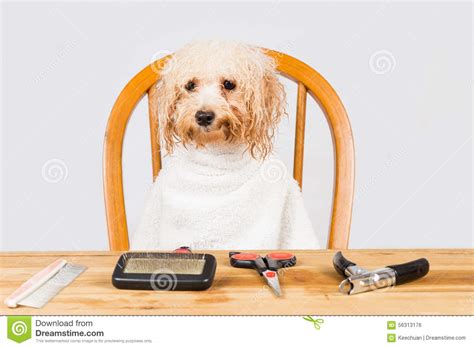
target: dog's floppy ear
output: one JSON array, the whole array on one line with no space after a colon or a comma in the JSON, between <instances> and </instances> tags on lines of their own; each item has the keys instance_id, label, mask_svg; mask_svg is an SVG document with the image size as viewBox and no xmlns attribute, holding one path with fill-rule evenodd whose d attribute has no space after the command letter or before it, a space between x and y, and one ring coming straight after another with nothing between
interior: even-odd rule
<instances>
[{"instance_id":1,"label":"dog's floppy ear","mask_svg":"<svg viewBox=\"0 0 474 348\"><path fill-rule=\"evenodd\" d=\"M251 88L247 100L247 105L249 116L249 124L246 131L245 137L249 146L250 155L255 158L259 157L265 158L271 153L273 146L272 142L275 131L281 119L286 113L286 94L283 86L279 80L276 73L275 63L273 59L267 56L262 51L262 55L257 63L263 74L258 77L258 81L254 81L254 87Z\"/></svg>"},{"instance_id":2,"label":"dog's floppy ear","mask_svg":"<svg viewBox=\"0 0 474 348\"><path fill-rule=\"evenodd\" d=\"M153 85L150 90L151 108L152 115L158 119L161 138L168 153L173 153L175 142L175 132L174 127L175 123L174 116L176 104L178 97L178 92L176 86L166 81L166 77Z\"/></svg>"}]
</instances>

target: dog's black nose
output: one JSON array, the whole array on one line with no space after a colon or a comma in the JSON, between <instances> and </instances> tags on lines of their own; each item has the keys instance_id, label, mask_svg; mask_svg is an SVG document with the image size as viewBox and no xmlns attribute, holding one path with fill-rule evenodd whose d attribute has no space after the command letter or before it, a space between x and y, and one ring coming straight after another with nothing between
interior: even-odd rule
<instances>
[{"instance_id":1,"label":"dog's black nose","mask_svg":"<svg viewBox=\"0 0 474 348\"><path fill-rule=\"evenodd\" d=\"M215 116L214 112L210 111L197 111L195 115L196 121L198 124L199 125L205 127L205 126L209 126L213 121L215 117Z\"/></svg>"}]
</instances>

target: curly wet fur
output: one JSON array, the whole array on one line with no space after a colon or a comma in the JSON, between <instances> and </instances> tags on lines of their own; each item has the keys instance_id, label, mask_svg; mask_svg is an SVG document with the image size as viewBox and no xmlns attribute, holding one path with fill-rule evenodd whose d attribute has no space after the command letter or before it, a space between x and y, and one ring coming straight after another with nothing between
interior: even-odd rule
<instances>
[{"instance_id":1,"label":"curly wet fur","mask_svg":"<svg viewBox=\"0 0 474 348\"><path fill-rule=\"evenodd\" d=\"M286 113L285 91L276 74L275 61L257 47L237 42L206 41L188 44L174 54L165 64L161 73L161 79L151 90L152 103L160 124L161 138L168 153L172 153L178 143L200 147L210 143L228 142L245 144L252 157L257 158L266 158L272 151L272 140L279 121ZM198 110L214 111L216 118L209 127L201 127L196 123L195 115ZM222 86L225 80L233 81L236 87L232 90L227 90ZM193 91L188 91L185 87L191 80L196 86Z\"/></svg>"}]
</instances>

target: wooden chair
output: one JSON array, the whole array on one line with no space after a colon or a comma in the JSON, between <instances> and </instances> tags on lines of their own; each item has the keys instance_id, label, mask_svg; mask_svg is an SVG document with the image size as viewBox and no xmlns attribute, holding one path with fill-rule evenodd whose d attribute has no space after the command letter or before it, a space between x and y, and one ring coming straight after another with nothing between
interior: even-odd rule
<instances>
[{"instance_id":1,"label":"wooden chair","mask_svg":"<svg viewBox=\"0 0 474 348\"><path fill-rule=\"evenodd\" d=\"M346 249L348 245L351 219L354 184L354 152L353 139L350 124L344 106L336 93L329 83L316 71L304 63L288 55L275 51L265 50L268 55L274 57L277 62L277 69L283 76L292 80L298 84L297 93L296 129L295 139L293 176L302 188L302 183L306 105L307 94L314 98L323 110L330 127L333 142L335 159L335 169L332 214L327 247L331 249ZM125 87L120 94L114 105L109 118L105 136L103 164L104 188L107 223L110 250L129 250L129 243L123 190L122 169L122 149L124 136L127 124L135 107L145 94L148 94L149 108L149 115L152 157L153 179L157 176L162 164L157 120L152 115L150 105L150 87L159 80L161 68L169 57L167 56L146 67L135 76Z\"/></svg>"}]
</instances>

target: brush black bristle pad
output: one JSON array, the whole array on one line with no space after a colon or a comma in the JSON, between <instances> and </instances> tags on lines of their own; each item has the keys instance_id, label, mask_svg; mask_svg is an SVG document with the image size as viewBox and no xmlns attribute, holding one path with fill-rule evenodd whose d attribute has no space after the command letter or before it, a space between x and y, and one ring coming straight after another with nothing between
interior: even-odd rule
<instances>
[{"instance_id":1,"label":"brush black bristle pad","mask_svg":"<svg viewBox=\"0 0 474 348\"><path fill-rule=\"evenodd\" d=\"M212 284L216 269L216 260L214 256L209 254L149 252L129 252L121 255L116 264L112 277L112 282L115 287L121 289L148 290L204 290L209 288Z\"/></svg>"}]
</instances>

